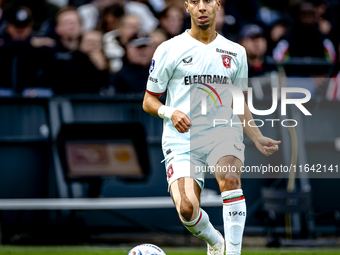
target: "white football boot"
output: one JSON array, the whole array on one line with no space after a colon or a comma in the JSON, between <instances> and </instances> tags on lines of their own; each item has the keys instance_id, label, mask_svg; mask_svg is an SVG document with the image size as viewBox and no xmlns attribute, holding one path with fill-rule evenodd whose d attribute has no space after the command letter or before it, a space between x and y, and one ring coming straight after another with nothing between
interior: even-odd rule
<instances>
[{"instance_id":1,"label":"white football boot","mask_svg":"<svg viewBox=\"0 0 340 255\"><path fill-rule=\"evenodd\" d=\"M225 251L225 242L223 237L219 231L217 231L220 237L216 244L215 244L211 246L208 243L207 246L207 255L224 255Z\"/></svg>"}]
</instances>

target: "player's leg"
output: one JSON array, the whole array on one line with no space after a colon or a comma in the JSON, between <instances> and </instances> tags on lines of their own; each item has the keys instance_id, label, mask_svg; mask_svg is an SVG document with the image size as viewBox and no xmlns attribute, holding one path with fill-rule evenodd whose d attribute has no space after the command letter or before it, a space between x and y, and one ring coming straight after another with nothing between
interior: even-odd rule
<instances>
[{"instance_id":1,"label":"player's leg","mask_svg":"<svg viewBox=\"0 0 340 255\"><path fill-rule=\"evenodd\" d=\"M216 179L219 185L223 201L223 213L224 227L226 246L226 255L233 254L241 254L242 238L245 224L246 214L246 206L245 201L241 187L241 170L242 162L237 158L233 156L224 156L217 162L216 169L222 169L215 172Z\"/></svg>"},{"instance_id":2,"label":"player's leg","mask_svg":"<svg viewBox=\"0 0 340 255\"><path fill-rule=\"evenodd\" d=\"M199 185L193 178L187 177L183 177L172 182L170 187L170 191L180 219L185 227L195 236L206 241L210 245L213 247L219 242L221 241L221 237L216 230L209 221L209 217L205 211L200 207L200 194L201 190ZM223 243L223 237L222 240Z\"/></svg>"},{"instance_id":3,"label":"player's leg","mask_svg":"<svg viewBox=\"0 0 340 255\"><path fill-rule=\"evenodd\" d=\"M215 176L219 185L223 202L223 212L224 230L226 249L226 255L233 254L241 254L241 246L246 214L246 207L242 189L241 188L241 166L243 165L244 157L244 150L245 146L242 142L242 137L236 131L231 129L228 134L230 138L218 142L216 146L212 149L207 157L207 164L210 166L215 166Z\"/></svg>"}]
</instances>

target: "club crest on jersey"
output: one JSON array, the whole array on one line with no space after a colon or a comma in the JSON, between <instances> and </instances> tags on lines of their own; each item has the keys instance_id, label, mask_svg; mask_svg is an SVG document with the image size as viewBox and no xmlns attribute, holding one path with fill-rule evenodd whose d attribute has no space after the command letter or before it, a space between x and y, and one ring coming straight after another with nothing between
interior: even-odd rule
<instances>
[{"instance_id":1,"label":"club crest on jersey","mask_svg":"<svg viewBox=\"0 0 340 255\"><path fill-rule=\"evenodd\" d=\"M231 68L231 63L232 57L227 55L222 55L222 58L223 64L227 69Z\"/></svg>"},{"instance_id":2,"label":"club crest on jersey","mask_svg":"<svg viewBox=\"0 0 340 255\"><path fill-rule=\"evenodd\" d=\"M155 66L155 61L153 58L152 60L149 71L150 75L154 70Z\"/></svg>"}]
</instances>

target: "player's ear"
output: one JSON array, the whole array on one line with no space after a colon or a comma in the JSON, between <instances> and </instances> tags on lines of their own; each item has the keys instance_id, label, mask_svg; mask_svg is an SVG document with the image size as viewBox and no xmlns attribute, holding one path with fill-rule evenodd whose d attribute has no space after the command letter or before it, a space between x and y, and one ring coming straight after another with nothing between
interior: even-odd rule
<instances>
[{"instance_id":1,"label":"player's ear","mask_svg":"<svg viewBox=\"0 0 340 255\"><path fill-rule=\"evenodd\" d=\"M188 6L188 2L186 0L184 4L185 6L186 12L189 13Z\"/></svg>"},{"instance_id":2,"label":"player's ear","mask_svg":"<svg viewBox=\"0 0 340 255\"><path fill-rule=\"evenodd\" d=\"M220 0L216 0L217 4L217 10L218 12L221 8L221 1Z\"/></svg>"}]
</instances>

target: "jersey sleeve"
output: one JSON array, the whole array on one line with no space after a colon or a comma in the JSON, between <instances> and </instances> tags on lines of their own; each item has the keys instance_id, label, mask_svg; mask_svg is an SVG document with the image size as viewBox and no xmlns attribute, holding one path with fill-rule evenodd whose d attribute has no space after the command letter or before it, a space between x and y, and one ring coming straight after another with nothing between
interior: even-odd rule
<instances>
[{"instance_id":1,"label":"jersey sleeve","mask_svg":"<svg viewBox=\"0 0 340 255\"><path fill-rule=\"evenodd\" d=\"M167 45L163 43L156 50L153 57L150 68L146 91L150 94L155 95L161 95L165 93L167 89L168 82L172 76L173 70L168 51Z\"/></svg>"},{"instance_id":2,"label":"jersey sleeve","mask_svg":"<svg viewBox=\"0 0 340 255\"><path fill-rule=\"evenodd\" d=\"M235 75L233 84L241 89L243 93L247 93L248 89L248 68L246 52L244 48L242 46L242 49L240 57L239 67Z\"/></svg>"}]
</instances>

